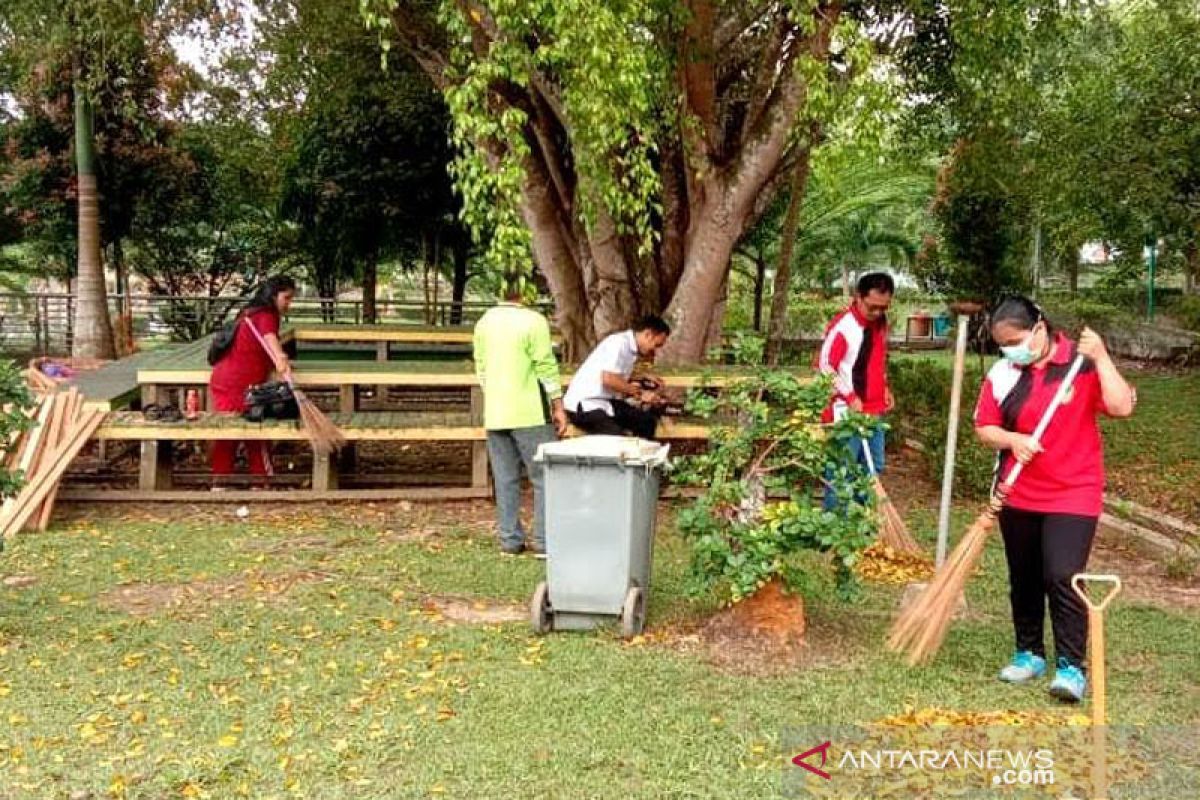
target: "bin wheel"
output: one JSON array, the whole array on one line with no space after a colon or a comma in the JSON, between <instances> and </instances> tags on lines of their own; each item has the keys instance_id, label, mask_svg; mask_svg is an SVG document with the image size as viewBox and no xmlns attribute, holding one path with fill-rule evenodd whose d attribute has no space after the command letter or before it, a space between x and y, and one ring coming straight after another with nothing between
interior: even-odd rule
<instances>
[{"instance_id":1,"label":"bin wheel","mask_svg":"<svg viewBox=\"0 0 1200 800\"><path fill-rule=\"evenodd\" d=\"M643 632L645 625L645 596L641 588L634 586L629 589L626 596L621 617L621 625L623 638L631 638Z\"/></svg>"},{"instance_id":2,"label":"bin wheel","mask_svg":"<svg viewBox=\"0 0 1200 800\"><path fill-rule=\"evenodd\" d=\"M533 631L538 634L545 634L553 629L553 617L549 600L547 583L543 581L538 584L532 597L530 607L530 620Z\"/></svg>"}]
</instances>

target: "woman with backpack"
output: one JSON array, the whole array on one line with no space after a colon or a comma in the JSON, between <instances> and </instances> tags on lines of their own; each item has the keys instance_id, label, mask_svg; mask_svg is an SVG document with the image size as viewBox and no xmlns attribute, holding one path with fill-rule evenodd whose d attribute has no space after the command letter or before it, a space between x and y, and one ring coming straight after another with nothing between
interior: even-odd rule
<instances>
[{"instance_id":1,"label":"woman with backpack","mask_svg":"<svg viewBox=\"0 0 1200 800\"><path fill-rule=\"evenodd\" d=\"M234 320L224 341L225 350L216 357L210 379L210 408L218 413L242 414L247 410L245 396L249 387L268 381L273 370L283 379L290 375L291 366L278 337L282 316L288 312L295 294L295 282L288 276L274 276L264 282ZM234 473L238 440L214 441L211 452L211 469L215 479ZM261 441L244 441L251 475L266 476L273 474L269 443Z\"/></svg>"}]
</instances>

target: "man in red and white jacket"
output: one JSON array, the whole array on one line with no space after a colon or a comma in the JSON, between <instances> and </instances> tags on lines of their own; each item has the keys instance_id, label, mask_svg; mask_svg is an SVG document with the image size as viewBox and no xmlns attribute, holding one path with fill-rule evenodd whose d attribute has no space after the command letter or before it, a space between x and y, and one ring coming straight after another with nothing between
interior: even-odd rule
<instances>
[{"instance_id":1,"label":"man in red and white jacket","mask_svg":"<svg viewBox=\"0 0 1200 800\"><path fill-rule=\"evenodd\" d=\"M830 423L840 420L851 410L875 416L882 416L893 409L894 401L887 379L888 324L886 314L896 289L892 276L885 273L869 273L859 278L854 298L849 307L833 318L827 327L817 363L819 372L833 377L834 395L823 413L822 422ZM884 464L884 434L881 429L869 440L870 452L876 473L882 472ZM867 466L860 441L852 447L852 457ZM835 493L827 488L825 506L831 509L836 507Z\"/></svg>"}]
</instances>

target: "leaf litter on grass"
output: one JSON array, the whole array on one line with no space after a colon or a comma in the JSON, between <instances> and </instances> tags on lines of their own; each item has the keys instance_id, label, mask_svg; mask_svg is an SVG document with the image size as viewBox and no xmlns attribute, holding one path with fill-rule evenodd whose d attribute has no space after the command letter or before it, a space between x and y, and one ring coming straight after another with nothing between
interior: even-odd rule
<instances>
[{"instance_id":1,"label":"leaf litter on grass","mask_svg":"<svg viewBox=\"0 0 1200 800\"><path fill-rule=\"evenodd\" d=\"M169 584L136 583L116 587L100 596L101 605L135 616L147 616L163 613L188 613L197 612L217 603L252 599L269 602L277 602L297 585L332 580L334 574L312 570L278 573L268 573L252 570L239 576Z\"/></svg>"}]
</instances>

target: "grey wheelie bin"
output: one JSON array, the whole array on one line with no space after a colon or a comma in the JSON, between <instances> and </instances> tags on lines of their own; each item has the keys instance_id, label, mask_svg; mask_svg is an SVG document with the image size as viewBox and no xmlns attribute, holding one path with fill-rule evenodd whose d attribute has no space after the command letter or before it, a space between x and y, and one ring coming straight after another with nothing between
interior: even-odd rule
<instances>
[{"instance_id":1,"label":"grey wheelie bin","mask_svg":"<svg viewBox=\"0 0 1200 800\"><path fill-rule=\"evenodd\" d=\"M547 556L546 580L539 584L531 600L531 624L536 632L588 629L619 616L623 635L629 638L643 631L649 583L660 476L670 446L627 436L588 436L542 445L535 457L544 467Z\"/></svg>"}]
</instances>

